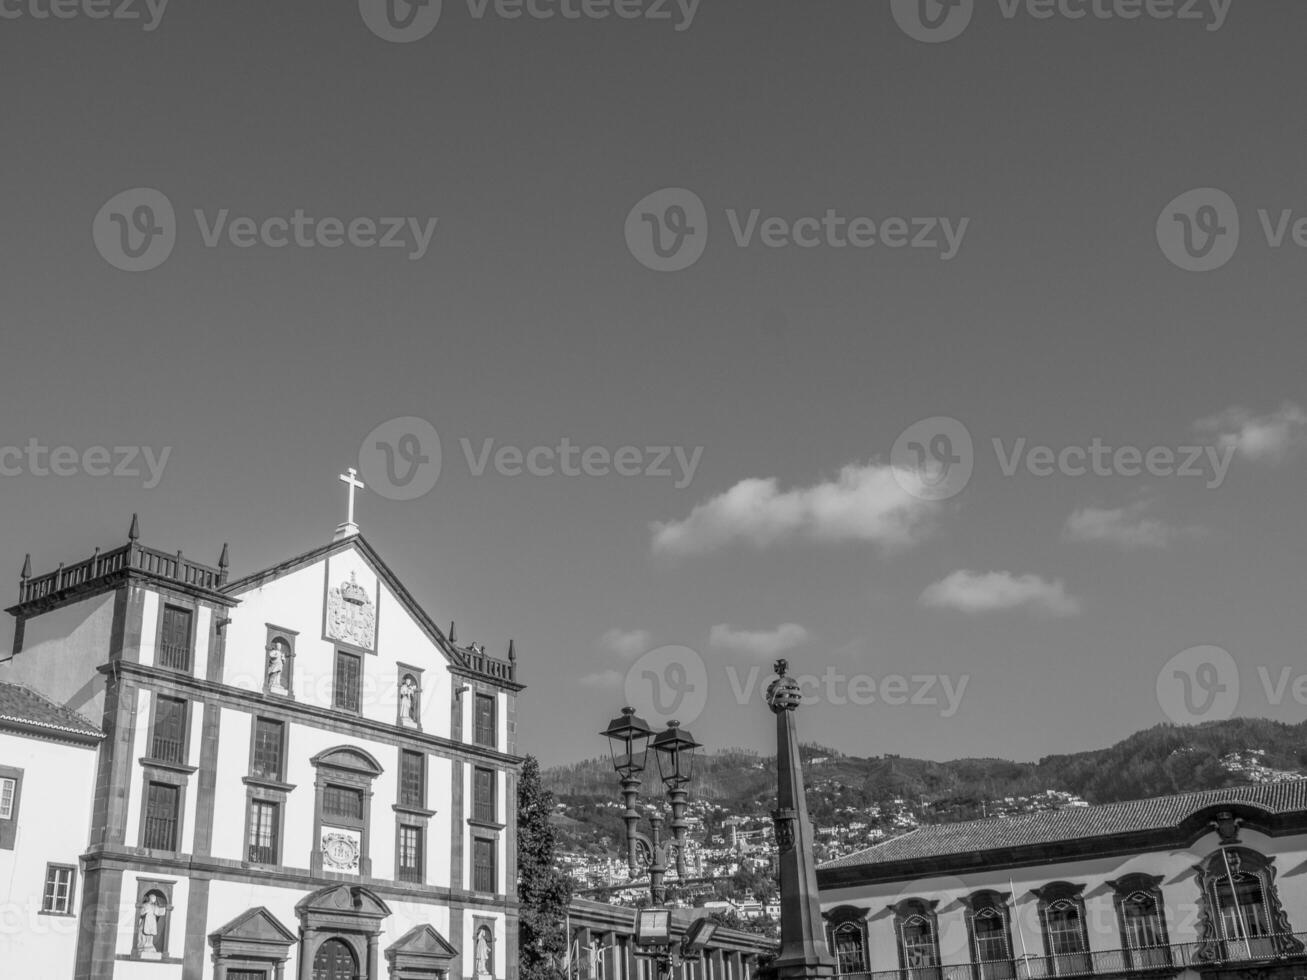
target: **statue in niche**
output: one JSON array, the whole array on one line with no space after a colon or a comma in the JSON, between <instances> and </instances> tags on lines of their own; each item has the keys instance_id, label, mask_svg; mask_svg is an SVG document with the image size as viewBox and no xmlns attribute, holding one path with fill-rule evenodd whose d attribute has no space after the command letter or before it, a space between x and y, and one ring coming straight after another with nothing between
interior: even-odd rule
<instances>
[{"instance_id":1,"label":"statue in niche","mask_svg":"<svg viewBox=\"0 0 1307 980\"><path fill-rule=\"evenodd\" d=\"M158 946L158 938L161 928L160 924L166 914L166 909L160 902L156 892L149 892L137 909L137 935L136 950L138 957L152 959L162 958Z\"/></svg>"},{"instance_id":2,"label":"statue in niche","mask_svg":"<svg viewBox=\"0 0 1307 980\"><path fill-rule=\"evenodd\" d=\"M399 716L400 724L406 727L417 727L418 723L417 710L417 701L418 689L415 679L409 674L404 677L399 689Z\"/></svg>"},{"instance_id":3,"label":"statue in niche","mask_svg":"<svg viewBox=\"0 0 1307 980\"><path fill-rule=\"evenodd\" d=\"M287 647L284 640L278 638L271 643L268 654L268 661L266 673L268 689L272 693L283 695L289 693L284 681L284 676L288 661L287 654Z\"/></svg>"},{"instance_id":4,"label":"statue in niche","mask_svg":"<svg viewBox=\"0 0 1307 980\"><path fill-rule=\"evenodd\" d=\"M475 939L474 956L474 968L476 977L491 977L490 950L490 933L487 927L483 926L477 930Z\"/></svg>"}]
</instances>

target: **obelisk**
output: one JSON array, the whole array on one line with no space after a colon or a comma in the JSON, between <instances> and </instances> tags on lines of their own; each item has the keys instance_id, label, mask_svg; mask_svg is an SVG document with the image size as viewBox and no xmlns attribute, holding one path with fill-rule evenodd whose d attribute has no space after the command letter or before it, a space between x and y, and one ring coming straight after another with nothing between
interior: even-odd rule
<instances>
[{"instance_id":1,"label":"obelisk","mask_svg":"<svg viewBox=\"0 0 1307 980\"><path fill-rule=\"evenodd\" d=\"M767 701L777 721L778 806L773 815L778 854L781 913L781 950L767 972L775 980L803 980L834 977L837 965L828 948L819 903L815 864L811 849L812 830L807 813L795 717L802 695L798 682L787 675L788 663L782 659L775 663L777 678L767 689Z\"/></svg>"}]
</instances>

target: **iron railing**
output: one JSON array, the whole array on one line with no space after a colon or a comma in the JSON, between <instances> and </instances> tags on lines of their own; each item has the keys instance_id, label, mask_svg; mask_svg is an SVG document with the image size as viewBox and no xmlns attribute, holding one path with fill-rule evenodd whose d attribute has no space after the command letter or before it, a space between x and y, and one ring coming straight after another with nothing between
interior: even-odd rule
<instances>
[{"instance_id":1,"label":"iron railing","mask_svg":"<svg viewBox=\"0 0 1307 980\"><path fill-rule=\"evenodd\" d=\"M840 974L840 980L1050 980L1063 977L1106 977L1145 974L1175 974L1183 970L1231 966L1237 967L1280 962L1307 963L1307 932L1235 939L1218 939L1184 944L1127 949L1097 950L1048 956L1019 956L1012 959L892 970Z\"/></svg>"}]
</instances>

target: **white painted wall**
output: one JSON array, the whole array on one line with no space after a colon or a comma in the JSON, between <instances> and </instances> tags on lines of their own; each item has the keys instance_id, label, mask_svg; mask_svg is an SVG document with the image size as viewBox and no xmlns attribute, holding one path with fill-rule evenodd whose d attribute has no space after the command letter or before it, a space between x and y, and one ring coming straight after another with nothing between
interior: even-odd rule
<instances>
[{"instance_id":1,"label":"white painted wall","mask_svg":"<svg viewBox=\"0 0 1307 980\"><path fill-rule=\"evenodd\" d=\"M57 743L0 731L0 765L24 770L15 850L0 850L0 974L16 977L64 977L72 975L83 884L79 863L89 835L97 749ZM47 862L77 867L72 917L49 916L41 913Z\"/></svg>"}]
</instances>

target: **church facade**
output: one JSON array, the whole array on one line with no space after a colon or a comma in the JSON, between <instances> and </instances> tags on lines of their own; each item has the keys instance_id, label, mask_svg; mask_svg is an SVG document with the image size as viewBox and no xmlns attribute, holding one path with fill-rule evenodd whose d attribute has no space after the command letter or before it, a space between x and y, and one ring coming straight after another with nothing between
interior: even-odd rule
<instances>
[{"instance_id":1,"label":"church facade","mask_svg":"<svg viewBox=\"0 0 1307 980\"><path fill-rule=\"evenodd\" d=\"M78 711L101 728L89 804L89 840L75 868L71 975L79 980L474 980L515 979L517 923L514 822L517 770L516 698L520 690L512 644L502 660L475 644L463 648L425 613L351 521L332 540L264 571L231 580L226 549L216 566L146 547L134 519L127 544L41 576L23 569L12 653L0 663L0 681L24 686ZM60 811L56 794L45 812Z\"/></svg>"}]
</instances>

